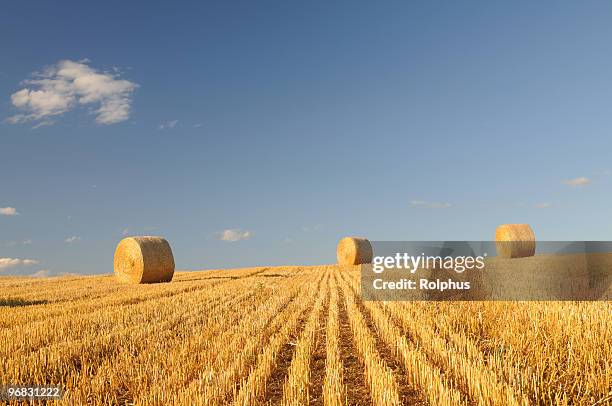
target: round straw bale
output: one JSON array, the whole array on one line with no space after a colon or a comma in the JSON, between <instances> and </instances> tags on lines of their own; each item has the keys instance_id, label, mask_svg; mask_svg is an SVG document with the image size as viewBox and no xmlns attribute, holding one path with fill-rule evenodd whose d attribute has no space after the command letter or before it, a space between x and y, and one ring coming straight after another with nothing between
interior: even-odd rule
<instances>
[{"instance_id":1,"label":"round straw bale","mask_svg":"<svg viewBox=\"0 0 612 406\"><path fill-rule=\"evenodd\" d=\"M170 245L164 238L149 236L140 236L138 237L129 237L120 241L116 249L114 257L114 271L116 276L120 281L130 283L147 283L168 282L172 280L175 267L174 259Z\"/></svg>"},{"instance_id":2,"label":"round straw bale","mask_svg":"<svg viewBox=\"0 0 612 406\"><path fill-rule=\"evenodd\" d=\"M354 265L371 263L373 254L372 247L368 239L357 237L345 237L340 240L337 247L337 260L339 265Z\"/></svg>"},{"instance_id":3,"label":"round straw bale","mask_svg":"<svg viewBox=\"0 0 612 406\"><path fill-rule=\"evenodd\" d=\"M535 255L536 243L534 232L528 224L505 224L497 227L496 232L496 248L498 256L505 258L513 258L530 257Z\"/></svg>"}]
</instances>

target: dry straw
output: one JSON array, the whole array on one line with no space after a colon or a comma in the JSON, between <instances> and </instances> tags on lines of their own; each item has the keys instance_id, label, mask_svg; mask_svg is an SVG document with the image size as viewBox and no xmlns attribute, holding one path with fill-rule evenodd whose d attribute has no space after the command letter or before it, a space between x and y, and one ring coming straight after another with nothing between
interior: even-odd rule
<instances>
[{"instance_id":1,"label":"dry straw","mask_svg":"<svg viewBox=\"0 0 612 406\"><path fill-rule=\"evenodd\" d=\"M496 246L498 256L505 258L515 258L530 257L535 255L536 243L534 232L528 224L505 224L497 227L496 232Z\"/></svg>"},{"instance_id":2,"label":"dry straw","mask_svg":"<svg viewBox=\"0 0 612 406\"><path fill-rule=\"evenodd\" d=\"M148 236L130 237L121 240L116 249L114 259L114 271L116 276L120 281L130 283L147 283L168 282L172 280L175 267L174 259L170 245L164 238Z\"/></svg>"},{"instance_id":3,"label":"dry straw","mask_svg":"<svg viewBox=\"0 0 612 406\"><path fill-rule=\"evenodd\" d=\"M345 237L340 240L337 247L337 261L339 265L355 265L371 263L373 254L372 247L368 239L359 237Z\"/></svg>"}]
</instances>

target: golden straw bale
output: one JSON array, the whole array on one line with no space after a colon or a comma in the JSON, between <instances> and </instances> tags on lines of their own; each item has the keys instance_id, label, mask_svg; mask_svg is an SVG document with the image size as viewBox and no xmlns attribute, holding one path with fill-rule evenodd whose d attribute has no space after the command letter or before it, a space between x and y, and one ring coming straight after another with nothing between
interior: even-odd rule
<instances>
[{"instance_id":1,"label":"golden straw bale","mask_svg":"<svg viewBox=\"0 0 612 406\"><path fill-rule=\"evenodd\" d=\"M505 224L497 227L496 232L496 247L498 256L505 258L515 258L530 257L535 255L536 243L534 232L528 224Z\"/></svg>"},{"instance_id":2,"label":"golden straw bale","mask_svg":"<svg viewBox=\"0 0 612 406\"><path fill-rule=\"evenodd\" d=\"M369 239L358 237L345 237L340 240L337 247L337 260L339 265L355 265L371 263L372 262L373 252Z\"/></svg>"},{"instance_id":3,"label":"golden straw bale","mask_svg":"<svg viewBox=\"0 0 612 406\"><path fill-rule=\"evenodd\" d=\"M120 281L130 283L147 283L168 282L172 280L175 268L174 257L170 246L165 238L149 236L140 236L138 237L129 237L121 240L116 249L114 257L114 271L116 276Z\"/></svg>"}]
</instances>

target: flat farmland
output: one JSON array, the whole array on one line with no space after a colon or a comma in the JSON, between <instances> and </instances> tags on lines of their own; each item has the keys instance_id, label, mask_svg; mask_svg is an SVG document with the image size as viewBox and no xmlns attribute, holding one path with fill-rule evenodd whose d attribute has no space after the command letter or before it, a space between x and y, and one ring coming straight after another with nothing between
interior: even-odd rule
<instances>
[{"instance_id":1,"label":"flat farmland","mask_svg":"<svg viewBox=\"0 0 612 406\"><path fill-rule=\"evenodd\" d=\"M270 267L176 273L171 283L144 285L120 285L113 276L36 278L0 277L0 384L59 384L65 389L64 399L56 404L219 405L508 405L604 405L612 403L612 302L372 302L360 300L359 267L320 266L316 267Z\"/></svg>"}]
</instances>

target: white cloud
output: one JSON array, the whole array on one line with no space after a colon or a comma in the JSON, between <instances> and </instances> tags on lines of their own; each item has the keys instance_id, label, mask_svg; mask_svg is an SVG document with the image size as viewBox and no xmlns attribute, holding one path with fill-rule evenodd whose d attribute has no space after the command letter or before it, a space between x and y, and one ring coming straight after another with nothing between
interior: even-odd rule
<instances>
[{"instance_id":1,"label":"white cloud","mask_svg":"<svg viewBox=\"0 0 612 406\"><path fill-rule=\"evenodd\" d=\"M534 205L535 208L540 209L544 209L552 207L552 204L550 203L538 203Z\"/></svg>"},{"instance_id":2,"label":"white cloud","mask_svg":"<svg viewBox=\"0 0 612 406\"><path fill-rule=\"evenodd\" d=\"M199 128L203 126L205 124L201 123L197 123L193 125L193 128Z\"/></svg>"},{"instance_id":3,"label":"white cloud","mask_svg":"<svg viewBox=\"0 0 612 406\"><path fill-rule=\"evenodd\" d=\"M24 245L30 245L32 244L32 240L30 239L26 239L28 240L25 240L21 243Z\"/></svg>"},{"instance_id":4,"label":"white cloud","mask_svg":"<svg viewBox=\"0 0 612 406\"><path fill-rule=\"evenodd\" d=\"M69 244L70 244L81 241L81 237L79 236L71 236L64 241Z\"/></svg>"},{"instance_id":5,"label":"white cloud","mask_svg":"<svg viewBox=\"0 0 612 406\"><path fill-rule=\"evenodd\" d=\"M15 208L11 207L3 207L5 208L0 208L0 215L13 216L19 215L19 214Z\"/></svg>"},{"instance_id":6,"label":"white cloud","mask_svg":"<svg viewBox=\"0 0 612 406\"><path fill-rule=\"evenodd\" d=\"M283 243L286 244L292 244L294 241L294 239L290 237L287 237L283 239Z\"/></svg>"},{"instance_id":7,"label":"white cloud","mask_svg":"<svg viewBox=\"0 0 612 406\"><path fill-rule=\"evenodd\" d=\"M422 207L436 209L441 209L450 208L451 204L449 203L431 202L420 200L414 200L410 202L412 206L417 207Z\"/></svg>"},{"instance_id":8,"label":"white cloud","mask_svg":"<svg viewBox=\"0 0 612 406\"><path fill-rule=\"evenodd\" d=\"M49 277L50 275L50 270L48 269L42 269L30 275L32 277L42 278Z\"/></svg>"},{"instance_id":9,"label":"white cloud","mask_svg":"<svg viewBox=\"0 0 612 406\"><path fill-rule=\"evenodd\" d=\"M167 129L171 129L173 128L178 124L179 120L173 120L166 122L159 125L158 129L161 130Z\"/></svg>"},{"instance_id":10,"label":"white cloud","mask_svg":"<svg viewBox=\"0 0 612 406\"><path fill-rule=\"evenodd\" d=\"M27 266L39 264L38 260L31 259L9 258L0 258L0 271L6 270L6 269L19 266Z\"/></svg>"},{"instance_id":11,"label":"white cloud","mask_svg":"<svg viewBox=\"0 0 612 406\"><path fill-rule=\"evenodd\" d=\"M584 186L591 184L591 180L585 177L579 177L574 179L564 180L562 183L573 187Z\"/></svg>"},{"instance_id":12,"label":"white cloud","mask_svg":"<svg viewBox=\"0 0 612 406\"><path fill-rule=\"evenodd\" d=\"M53 124L52 117L61 115L81 105L96 105L93 111L96 116L95 121L99 124L112 124L127 120L129 116L133 93L137 86L134 82L118 78L118 73L101 72L88 65L89 61L85 60L78 61L62 60L56 64L46 68L43 72L31 74L33 78L23 82L26 87L12 94L11 99L12 104L23 112L7 118L7 123L16 124L29 121L42 120L34 128Z\"/></svg>"},{"instance_id":13,"label":"white cloud","mask_svg":"<svg viewBox=\"0 0 612 406\"><path fill-rule=\"evenodd\" d=\"M235 229L227 229L218 233L219 235L219 240L231 242L250 239L252 236L252 232L247 230Z\"/></svg>"}]
</instances>

